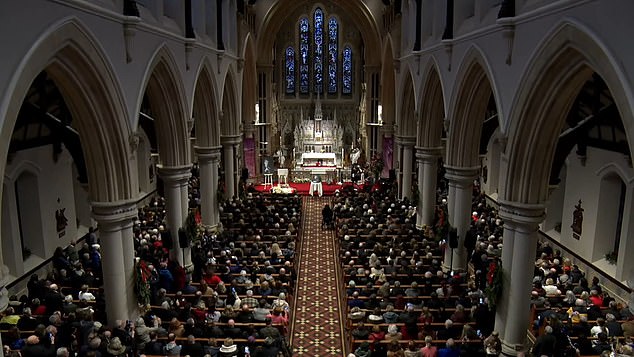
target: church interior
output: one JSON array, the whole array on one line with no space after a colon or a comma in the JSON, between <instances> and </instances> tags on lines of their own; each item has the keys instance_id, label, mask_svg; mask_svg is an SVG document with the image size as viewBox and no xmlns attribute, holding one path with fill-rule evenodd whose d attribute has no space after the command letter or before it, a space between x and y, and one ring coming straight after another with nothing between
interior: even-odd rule
<instances>
[{"instance_id":1,"label":"church interior","mask_svg":"<svg viewBox=\"0 0 634 357\"><path fill-rule=\"evenodd\" d=\"M634 224L634 175L629 138L634 136L634 49L627 38L633 31L634 2L630 0L25 0L0 2L0 136L0 172L2 176L0 231L0 334L3 356L351 356L634 356Z\"/></svg>"}]
</instances>

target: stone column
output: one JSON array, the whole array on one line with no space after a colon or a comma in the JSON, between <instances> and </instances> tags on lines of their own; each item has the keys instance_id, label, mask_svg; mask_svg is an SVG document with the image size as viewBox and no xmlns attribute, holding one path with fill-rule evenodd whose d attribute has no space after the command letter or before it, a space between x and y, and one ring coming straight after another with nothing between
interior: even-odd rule
<instances>
[{"instance_id":1,"label":"stone column","mask_svg":"<svg viewBox=\"0 0 634 357\"><path fill-rule=\"evenodd\" d=\"M544 219L544 206L537 204L523 204L515 202L507 202L500 200L499 213L504 222L504 242L502 254L502 264L504 277L503 284L503 293L496 310L496 320L495 329L500 332L500 337L502 341L502 351L504 355L515 356L519 353L526 350L526 338L530 320L530 299L531 283L533 276L537 242L537 237L539 225Z\"/></svg>"},{"instance_id":2,"label":"stone column","mask_svg":"<svg viewBox=\"0 0 634 357\"><path fill-rule=\"evenodd\" d=\"M234 143L234 170L232 175L234 183L236 183L235 188L235 195L239 197L240 191L240 175L241 163L240 161L243 155L243 150L241 150L241 137L238 137L238 143Z\"/></svg>"},{"instance_id":3,"label":"stone column","mask_svg":"<svg viewBox=\"0 0 634 357\"><path fill-rule=\"evenodd\" d=\"M136 282L135 275L135 264L136 264L134 252L134 239L133 224L137 217L136 215L134 218L121 222L121 232L124 263L124 269L126 277L126 288L132 293L127 294L128 319L134 320L138 315L138 300L133 292L134 292Z\"/></svg>"},{"instance_id":4,"label":"stone column","mask_svg":"<svg viewBox=\"0 0 634 357\"><path fill-rule=\"evenodd\" d=\"M137 216L136 201L122 201L120 202L92 202L93 218L97 221L98 225L101 248L103 271L103 282L106 301L106 312L110 326L117 320L129 320L136 309L136 298L134 294L134 251L132 245L132 225Z\"/></svg>"},{"instance_id":5,"label":"stone column","mask_svg":"<svg viewBox=\"0 0 634 357\"><path fill-rule=\"evenodd\" d=\"M181 198L180 200L182 216L182 222L178 227L184 227L186 221L189 214L189 177L191 177L191 167L190 170L190 176L186 179L180 181L180 185L179 190ZM191 259L191 248L189 244L181 246L182 252L183 261L182 265L187 272L193 272L193 265Z\"/></svg>"},{"instance_id":6,"label":"stone column","mask_svg":"<svg viewBox=\"0 0 634 357\"><path fill-rule=\"evenodd\" d=\"M416 155L418 166L418 177L419 199L417 203L417 228L421 229L425 226L429 226L433 224L434 214L436 203L436 197L438 160L441 154L441 148L416 147Z\"/></svg>"},{"instance_id":7,"label":"stone column","mask_svg":"<svg viewBox=\"0 0 634 357\"><path fill-rule=\"evenodd\" d=\"M411 198L412 178L412 171L413 149L414 143L408 142L403 142L403 162L402 160L403 172L402 183L401 198Z\"/></svg>"},{"instance_id":8,"label":"stone column","mask_svg":"<svg viewBox=\"0 0 634 357\"><path fill-rule=\"evenodd\" d=\"M444 266L454 270L464 271L467 267L467 252L464 246L464 242L466 233L470 228L470 222L472 203L473 181L477 176L479 171L478 168L464 167L453 167L447 166L445 177L447 178L449 186L449 195L448 199L449 203L449 222L453 228L457 229L458 239L458 246L454 250L448 247L445 256Z\"/></svg>"},{"instance_id":9,"label":"stone column","mask_svg":"<svg viewBox=\"0 0 634 357\"><path fill-rule=\"evenodd\" d=\"M233 177L234 167L234 148L232 144L223 144L224 156L224 161L225 183L225 194L227 199L231 199L236 193L235 184Z\"/></svg>"},{"instance_id":10,"label":"stone column","mask_svg":"<svg viewBox=\"0 0 634 357\"><path fill-rule=\"evenodd\" d=\"M221 155L220 149L223 147L219 146L217 147L195 147L195 149L198 160L200 175L201 214L202 221L203 225L216 226L219 220L219 215L217 195L218 183L218 168Z\"/></svg>"},{"instance_id":11,"label":"stone column","mask_svg":"<svg viewBox=\"0 0 634 357\"><path fill-rule=\"evenodd\" d=\"M225 193L226 200L238 195L237 187L236 174L235 161L237 154L234 146L240 142L240 135L234 135L232 136L221 136L221 141L224 153L223 161L224 165Z\"/></svg>"},{"instance_id":12,"label":"stone column","mask_svg":"<svg viewBox=\"0 0 634 357\"><path fill-rule=\"evenodd\" d=\"M158 165L158 172L162 179L164 184L164 193L165 191L167 217L169 230L172 238L172 248L170 251L170 259L177 262L180 266L185 266L184 250L181 249L178 237L178 229L183 226L187 213L187 202L183 203L183 185L186 192L188 180L191 175L191 166L189 165L174 167L169 167ZM184 196L186 202L187 196L187 192ZM191 257L187 260L191 262Z\"/></svg>"}]
</instances>

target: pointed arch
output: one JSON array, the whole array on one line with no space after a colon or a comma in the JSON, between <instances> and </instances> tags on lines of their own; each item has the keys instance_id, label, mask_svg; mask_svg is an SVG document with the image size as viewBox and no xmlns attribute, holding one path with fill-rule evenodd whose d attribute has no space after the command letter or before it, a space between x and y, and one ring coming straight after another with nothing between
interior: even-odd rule
<instances>
[{"instance_id":1,"label":"pointed arch","mask_svg":"<svg viewBox=\"0 0 634 357\"><path fill-rule=\"evenodd\" d=\"M416 133L416 100L414 82L410 71L406 71L405 78L401 91L402 105L400 109L400 114L397 120L397 135L404 136L414 136L411 134Z\"/></svg>"},{"instance_id":2,"label":"pointed arch","mask_svg":"<svg viewBox=\"0 0 634 357\"><path fill-rule=\"evenodd\" d=\"M494 90L490 68L487 64L488 63L482 53L477 47L473 46L468 51L459 69L456 81L458 85L453 89L456 94L451 97L456 99L450 106L449 129L447 151L447 165L455 167L467 167L476 168L480 166L479 159L479 148L483 123L485 118L490 98L493 95L497 104L497 98L494 94Z\"/></svg>"},{"instance_id":3,"label":"pointed arch","mask_svg":"<svg viewBox=\"0 0 634 357\"><path fill-rule=\"evenodd\" d=\"M631 87L620 78L627 78L615 58L602 43L601 39L586 28L570 20L564 20L550 34L535 53L520 83L522 84L516 95L513 106L514 110L509 117L509 136L506 152L508 162L504 185L500 193L503 200L531 204L542 204L548 198L548 182L557 142L567 115L575 98L588 78L595 72L605 81L614 99L623 122L630 150L632 153L633 115L632 110L634 106Z\"/></svg>"},{"instance_id":4,"label":"pointed arch","mask_svg":"<svg viewBox=\"0 0 634 357\"><path fill-rule=\"evenodd\" d=\"M222 105L220 122L221 128L221 135L228 136L234 136L239 134L239 124L240 124L237 107L237 99L234 75L230 69L225 78L222 96Z\"/></svg>"},{"instance_id":5,"label":"pointed arch","mask_svg":"<svg viewBox=\"0 0 634 357\"><path fill-rule=\"evenodd\" d=\"M615 175L619 177L624 183L630 184L634 182L634 176L630 176L621 166L613 162L611 162L606 164L600 168L596 172L596 176L603 177L611 175Z\"/></svg>"},{"instance_id":6,"label":"pointed arch","mask_svg":"<svg viewBox=\"0 0 634 357\"><path fill-rule=\"evenodd\" d=\"M26 54L11 80L8 91L9 95L3 99L0 105L0 117L4 118L1 134L2 141L9 143L21 105L35 77L45 70L57 85L70 111L79 132L87 167L90 197L92 201L109 202L132 199L138 191L133 168L134 164L130 159L132 152L129 142L131 132L120 85L104 51L87 28L76 18L70 17L58 21L45 30ZM6 161L8 150L8 145L1 148L0 156ZM2 164L2 172L7 168Z\"/></svg>"},{"instance_id":7,"label":"pointed arch","mask_svg":"<svg viewBox=\"0 0 634 357\"><path fill-rule=\"evenodd\" d=\"M157 48L153 55L144 78L143 92L147 97L154 113L155 126L158 142L160 163L165 166L182 166L190 164L189 141L189 134L187 124L189 117L184 93L183 82L179 72L177 63L167 45L163 44ZM138 99L137 113L139 112L143 94Z\"/></svg>"},{"instance_id":8,"label":"pointed arch","mask_svg":"<svg viewBox=\"0 0 634 357\"><path fill-rule=\"evenodd\" d=\"M442 145L441 141L445 116L445 112L443 88L436 60L432 57L428 63L421 93L420 108L421 113L418 138L418 146L423 147L439 147Z\"/></svg>"},{"instance_id":9,"label":"pointed arch","mask_svg":"<svg viewBox=\"0 0 634 357\"><path fill-rule=\"evenodd\" d=\"M192 113L196 130L196 145L202 147L212 147L220 145L220 138L218 118L218 113L212 73L208 65L203 65L199 73L196 83Z\"/></svg>"},{"instance_id":10,"label":"pointed arch","mask_svg":"<svg viewBox=\"0 0 634 357\"><path fill-rule=\"evenodd\" d=\"M380 102L382 106L382 111L383 123L390 125L395 123L396 104L395 97L396 91L394 62L392 44L391 38L388 38L383 49L383 55L381 77L381 85Z\"/></svg>"}]
</instances>

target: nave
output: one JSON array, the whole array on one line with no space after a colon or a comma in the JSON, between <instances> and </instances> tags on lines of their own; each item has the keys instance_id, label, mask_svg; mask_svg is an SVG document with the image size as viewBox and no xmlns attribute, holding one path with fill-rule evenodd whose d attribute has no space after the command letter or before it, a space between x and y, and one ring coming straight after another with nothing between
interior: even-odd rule
<instances>
[{"instance_id":1,"label":"nave","mask_svg":"<svg viewBox=\"0 0 634 357\"><path fill-rule=\"evenodd\" d=\"M342 285L335 244L335 231L322 229L322 209L325 204L331 204L332 199L328 197L319 198L315 197L304 197L305 210L301 236L301 246L297 260L299 266L295 302L294 317L291 323L291 333L290 338L296 355L313 356L339 356L343 355L344 343L345 305L342 306Z\"/></svg>"}]
</instances>

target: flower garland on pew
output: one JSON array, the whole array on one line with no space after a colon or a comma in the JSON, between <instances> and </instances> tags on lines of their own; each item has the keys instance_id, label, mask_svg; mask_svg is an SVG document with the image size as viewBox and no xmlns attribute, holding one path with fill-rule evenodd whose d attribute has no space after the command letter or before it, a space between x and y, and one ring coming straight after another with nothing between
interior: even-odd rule
<instances>
[{"instance_id":1,"label":"flower garland on pew","mask_svg":"<svg viewBox=\"0 0 634 357\"><path fill-rule=\"evenodd\" d=\"M503 272L502 265L500 259L495 259L489 264L489 268L487 274L487 286L484 293L487 298L489 307L493 309L498 304L503 288Z\"/></svg>"},{"instance_id":2,"label":"flower garland on pew","mask_svg":"<svg viewBox=\"0 0 634 357\"><path fill-rule=\"evenodd\" d=\"M152 274L148 266L148 263L140 259L136 264L135 269L135 291L139 308L140 306L141 313L144 313L150 306L151 289L150 285L150 281Z\"/></svg>"}]
</instances>

